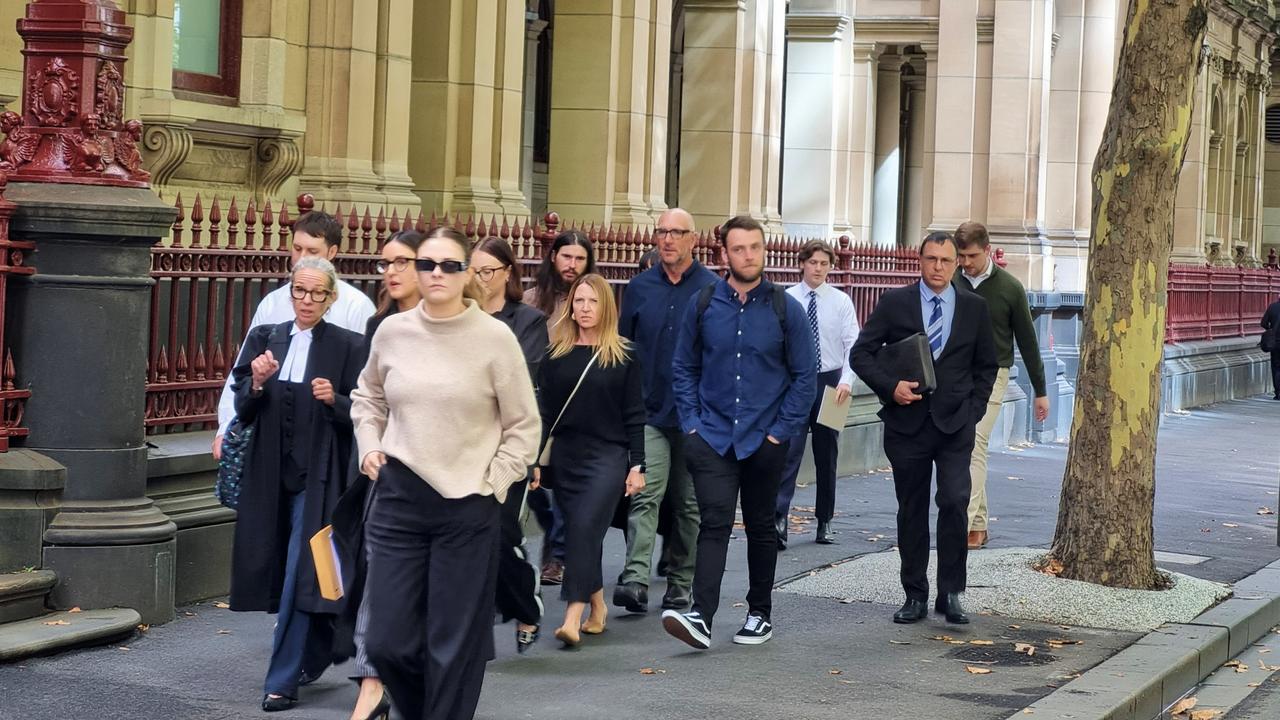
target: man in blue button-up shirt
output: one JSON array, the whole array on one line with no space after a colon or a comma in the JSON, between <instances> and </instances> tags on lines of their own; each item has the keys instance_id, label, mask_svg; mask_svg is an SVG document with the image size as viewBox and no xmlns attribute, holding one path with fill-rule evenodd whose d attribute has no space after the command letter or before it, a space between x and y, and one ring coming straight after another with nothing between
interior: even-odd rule
<instances>
[{"instance_id":1,"label":"man in blue button-up shirt","mask_svg":"<svg viewBox=\"0 0 1280 720\"><path fill-rule=\"evenodd\" d=\"M692 609L688 612L664 611L663 624L669 633L700 650L710 646L710 626L719 603L721 583L739 492L748 542L749 591L747 620L733 639L738 644L761 644L771 638L771 594L777 555L774 509L789 440L802 437L815 389L815 351L804 310L780 288L763 279L765 252L763 227L749 217L739 215L722 226L722 237L731 277L716 282L704 308L697 295L686 310L677 343L672 373L679 424L686 434L685 454L698 499L700 518Z\"/></svg>"},{"instance_id":2,"label":"man in blue button-up shirt","mask_svg":"<svg viewBox=\"0 0 1280 720\"><path fill-rule=\"evenodd\" d=\"M647 471L645 488L631 499L626 563L613 596L613 603L632 612L646 612L648 586L659 513L665 497L670 499L672 511L671 527L664 553L669 559L663 609L685 609L690 603L699 520L697 501L685 461L672 384L672 363L680 323L689 302L703 288L717 281L718 277L692 257L697 238L691 214L674 207L660 215L654 234L660 262L630 280L621 301L619 333L631 340L642 369L646 410L645 447Z\"/></svg>"}]
</instances>

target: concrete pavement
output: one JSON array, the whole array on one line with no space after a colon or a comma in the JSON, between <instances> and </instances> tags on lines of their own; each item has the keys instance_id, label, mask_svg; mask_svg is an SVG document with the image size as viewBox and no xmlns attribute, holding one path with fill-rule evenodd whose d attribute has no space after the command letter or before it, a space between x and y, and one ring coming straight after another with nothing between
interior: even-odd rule
<instances>
[{"instance_id":1,"label":"concrete pavement","mask_svg":"<svg viewBox=\"0 0 1280 720\"><path fill-rule=\"evenodd\" d=\"M1072 628L980 615L966 628L947 627L935 618L916 626L895 626L888 620L895 606L804 597L783 591L775 593L775 640L761 647L740 647L728 642L745 609L734 606L746 589L744 543L734 540L712 650L698 654L662 633L655 609L646 616L612 616L606 633L574 651L561 651L549 636L526 656L515 656L511 625L495 627L500 656L490 667L478 718L680 718L717 716L749 718L933 717L942 707L959 709L966 718L1005 718L1133 642L1137 634ZM234 614L208 603L187 609L174 623L152 629L126 644L0 666L0 718L259 718L260 685L269 649L271 617ZM1257 515L1261 508L1276 510L1280 478L1280 404L1260 398L1166 417L1161 428L1155 539L1171 570L1229 583L1277 559L1276 515ZM993 547L1044 546L1051 540L1065 452L1063 445L1047 445L993 454L990 486ZM815 546L811 534L792 536L792 547L779 558L778 580L857 555L884 550L892 544L894 509L891 479L883 473L842 479L838 493L837 546ZM283 717L329 720L347 717L356 692L339 667L303 691L303 704ZM622 562L622 536L615 531L606 542L606 578L616 576ZM1008 650L1014 641L1046 646L1049 638L1082 641L1029 656ZM548 588L547 628L555 627L563 607ZM812 506L812 488L799 492L797 506ZM656 581L650 592L655 605L663 586Z\"/></svg>"}]
</instances>

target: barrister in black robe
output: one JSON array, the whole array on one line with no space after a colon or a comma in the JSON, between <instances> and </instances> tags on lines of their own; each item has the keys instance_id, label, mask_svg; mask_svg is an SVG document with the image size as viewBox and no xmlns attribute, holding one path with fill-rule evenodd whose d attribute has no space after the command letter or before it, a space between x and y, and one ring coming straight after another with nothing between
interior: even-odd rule
<instances>
[{"instance_id":1,"label":"barrister in black robe","mask_svg":"<svg viewBox=\"0 0 1280 720\"><path fill-rule=\"evenodd\" d=\"M352 444L349 396L362 369L361 336L321 320L304 329L301 312L298 321L251 329L232 377L238 421L256 426L242 481L234 543L230 601L232 610L278 613L276 641L266 683L264 705L284 697L292 705L302 676L317 677L329 663L333 613L340 611L340 603L321 598L308 540L329 522L335 505L344 490ZM311 337L303 375L297 383L281 377L289 368L271 375L256 392L252 385L251 361L269 351L277 363L286 364L291 345L308 329ZM282 639L291 626L305 636L305 652L287 652ZM334 389L332 406L313 397L313 379L327 379ZM317 305L311 298L295 299L295 304Z\"/></svg>"}]
</instances>

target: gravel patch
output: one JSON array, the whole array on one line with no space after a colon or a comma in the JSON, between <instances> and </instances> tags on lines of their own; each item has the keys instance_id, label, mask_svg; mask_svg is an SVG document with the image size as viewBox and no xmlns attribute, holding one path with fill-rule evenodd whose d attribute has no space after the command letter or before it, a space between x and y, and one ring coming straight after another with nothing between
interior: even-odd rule
<instances>
[{"instance_id":1,"label":"gravel patch","mask_svg":"<svg viewBox=\"0 0 1280 720\"><path fill-rule=\"evenodd\" d=\"M1110 588L1079 581L1057 578L1032 570L1032 563L1044 555L1044 550L1029 548L1010 548L971 552L968 557L968 591L963 595L966 610L1049 623L1139 632L1149 631L1165 623L1186 623L1232 593L1228 586L1172 572L1173 587L1159 592ZM899 606L904 599L899 580L899 558L896 548L816 571L780 587L781 591L812 596ZM936 578L936 554L931 552L929 578Z\"/></svg>"}]
</instances>

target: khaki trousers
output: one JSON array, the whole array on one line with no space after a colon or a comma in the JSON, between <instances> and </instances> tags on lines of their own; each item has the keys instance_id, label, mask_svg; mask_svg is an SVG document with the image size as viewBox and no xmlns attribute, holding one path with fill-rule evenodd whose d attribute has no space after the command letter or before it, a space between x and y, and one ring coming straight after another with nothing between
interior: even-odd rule
<instances>
[{"instance_id":1,"label":"khaki trousers","mask_svg":"<svg viewBox=\"0 0 1280 720\"><path fill-rule=\"evenodd\" d=\"M969 531L986 531L988 522L988 508L986 486L988 471L988 447L991 433L998 417L1009 382L1010 368L999 368L985 414L976 426L975 437L975 444L970 463L971 491L968 513Z\"/></svg>"}]
</instances>

